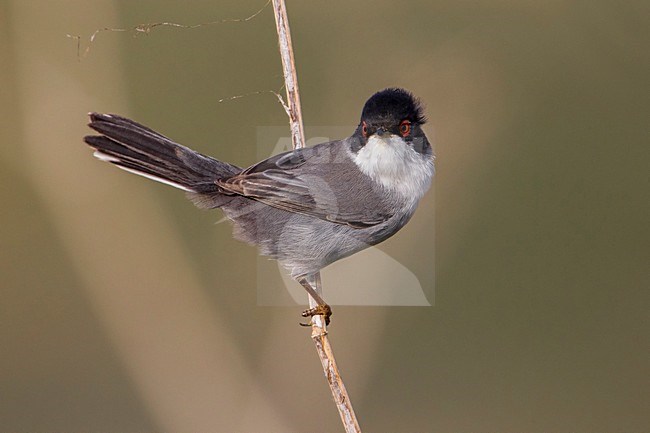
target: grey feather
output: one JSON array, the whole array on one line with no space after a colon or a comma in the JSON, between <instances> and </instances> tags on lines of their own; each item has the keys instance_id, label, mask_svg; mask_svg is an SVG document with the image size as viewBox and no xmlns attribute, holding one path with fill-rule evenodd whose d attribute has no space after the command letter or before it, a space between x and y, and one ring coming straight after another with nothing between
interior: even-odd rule
<instances>
[{"instance_id":1,"label":"grey feather","mask_svg":"<svg viewBox=\"0 0 650 433\"><path fill-rule=\"evenodd\" d=\"M380 187L367 176L359 176L359 171L351 156L350 146L345 140L319 144L311 148L285 153L251 167L230 178L217 181L217 185L223 189L264 203L270 206L283 210L315 217L338 224L344 224L357 228L373 226L388 220L395 210L395 203L391 200L387 200Z\"/></svg>"},{"instance_id":2,"label":"grey feather","mask_svg":"<svg viewBox=\"0 0 650 433\"><path fill-rule=\"evenodd\" d=\"M277 155L244 169L201 154L179 144L145 126L120 116L92 113L90 125L99 135L85 137L86 143L95 149L98 158L124 169L183 189L197 206L205 208L220 208L234 224L234 237L259 247L261 253L279 260L296 279L314 273L331 263L384 240L396 233L411 217L420 199L429 187L433 173L433 159L430 145L420 127L424 119L420 105L408 92L397 89L388 89L372 96L366 105L362 122L351 137ZM400 136L400 125L409 121L409 131Z\"/></svg>"}]
</instances>

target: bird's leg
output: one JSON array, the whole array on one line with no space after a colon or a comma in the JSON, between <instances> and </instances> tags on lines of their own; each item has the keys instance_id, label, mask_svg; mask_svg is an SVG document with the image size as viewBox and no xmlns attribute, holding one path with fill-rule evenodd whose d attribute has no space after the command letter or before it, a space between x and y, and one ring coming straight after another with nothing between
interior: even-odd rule
<instances>
[{"instance_id":1,"label":"bird's leg","mask_svg":"<svg viewBox=\"0 0 650 433\"><path fill-rule=\"evenodd\" d=\"M331 308L316 291L309 282L305 276L297 280L305 289L316 302L318 304L314 307L309 309L302 312L302 317L312 317L316 315L323 315L326 325L329 325L330 321L330 317L332 314ZM300 323L305 326L310 326L311 324Z\"/></svg>"}]
</instances>

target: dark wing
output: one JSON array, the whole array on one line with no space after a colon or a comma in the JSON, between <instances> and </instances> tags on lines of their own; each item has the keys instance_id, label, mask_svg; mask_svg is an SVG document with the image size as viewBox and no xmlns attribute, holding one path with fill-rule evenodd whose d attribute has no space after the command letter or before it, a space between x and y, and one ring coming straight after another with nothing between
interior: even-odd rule
<instances>
[{"instance_id":1,"label":"dark wing","mask_svg":"<svg viewBox=\"0 0 650 433\"><path fill-rule=\"evenodd\" d=\"M348 225L355 228L365 228L379 224L390 218L390 214L375 206L364 206L365 202L376 205L378 201L373 199L377 193L373 190L370 182L359 182L359 173L354 163L346 155L345 159L333 162L332 153L322 150L342 142L333 142L277 155L259 163L230 178L216 181L217 185L226 191L247 197L285 211L307 215L335 223ZM337 176L330 176L334 169Z\"/></svg>"}]
</instances>

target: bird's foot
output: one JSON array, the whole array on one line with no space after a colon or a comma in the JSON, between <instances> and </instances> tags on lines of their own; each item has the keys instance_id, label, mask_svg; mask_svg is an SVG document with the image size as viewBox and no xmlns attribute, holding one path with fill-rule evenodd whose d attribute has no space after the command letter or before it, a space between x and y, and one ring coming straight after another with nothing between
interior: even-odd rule
<instances>
[{"instance_id":1,"label":"bird's foot","mask_svg":"<svg viewBox=\"0 0 650 433\"><path fill-rule=\"evenodd\" d=\"M315 307L309 309L302 312L302 317L312 317L316 315L320 315L324 317L325 323L328 326L330 322L330 316L332 315L332 311L330 306L326 304L322 305L318 305ZM301 326L311 326L311 319L309 323L300 323Z\"/></svg>"}]
</instances>

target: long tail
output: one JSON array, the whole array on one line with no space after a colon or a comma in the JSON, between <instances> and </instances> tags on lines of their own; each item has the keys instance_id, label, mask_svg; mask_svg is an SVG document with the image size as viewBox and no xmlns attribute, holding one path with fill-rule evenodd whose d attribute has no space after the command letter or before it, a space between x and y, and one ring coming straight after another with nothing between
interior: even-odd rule
<instances>
[{"instance_id":1,"label":"long tail","mask_svg":"<svg viewBox=\"0 0 650 433\"><path fill-rule=\"evenodd\" d=\"M102 135L84 137L84 141L95 150L94 156L102 160L113 164L125 170L185 190L199 206L205 206L206 195L212 195L219 192L214 180L230 177L235 174L241 172L241 168L203 155L183 146L152 130L131 120L112 114L91 113L89 126Z\"/></svg>"}]
</instances>

